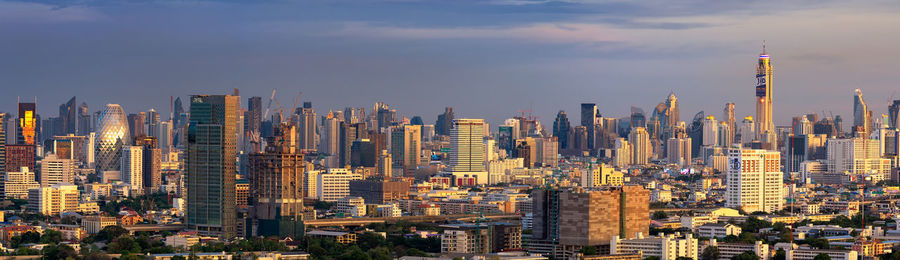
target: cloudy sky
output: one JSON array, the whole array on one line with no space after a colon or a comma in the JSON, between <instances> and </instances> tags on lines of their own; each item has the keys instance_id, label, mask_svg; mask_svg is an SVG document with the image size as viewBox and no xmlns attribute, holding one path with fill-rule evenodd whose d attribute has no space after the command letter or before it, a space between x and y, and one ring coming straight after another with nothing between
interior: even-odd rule
<instances>
[{"instance_id":1,"label":"cloudy sky","mask_svg":"<svg viewBox=\"0 0 900 260\"><path fill-rule=\"evenodd\" d=\"M128 113L155 108L167 115L169 96L222 94L239 87L243 96L267 96L277 87L280 104L291 107L298 91L320 112L354 105L370 109L375 101L386 102L408 117L418 115L432 122L445 106L455 107L458 117L486 118L493 124L531 107L545 124L550 124L558 110L567 110L573 123L578 121L578 103L597 102L604 116L625 116L633 105L648 111L672 91L680 98L683 121L701 110L719 117L726 102L735 102L739 118L753 113L755 62L765 40L775 63L774 98L777 125L788 125L792 116L815 111L850 117L853 89L861 88L871 109L885 114L889 99L900 98L896 85L900 78L900 1L751 1L659 0L637 1L555 1L523 0L470 1L365 0L321 1L60 1L28 2L0 1L0 87L3 91L0 110L13 112L17 95L26 100L38 98L39 114L56 117L58 105L72 96L88 103L93 112L106 103L121 103Z\"/></svg>"}]
</instances>

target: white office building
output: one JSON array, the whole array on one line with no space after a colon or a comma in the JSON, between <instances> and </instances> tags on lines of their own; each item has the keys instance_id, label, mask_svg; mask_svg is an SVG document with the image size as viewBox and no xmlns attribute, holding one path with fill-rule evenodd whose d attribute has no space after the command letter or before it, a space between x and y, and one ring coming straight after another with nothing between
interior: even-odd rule
<instances>
[{"instance_id":1,"label":"white office building","mask_svg":"<svg viewBox=\"0 0 900 260\"><path fill-rule=\"evenodd\" d=\"M784 203L784 199L782 190L784 185L780 162L780 152L759 149L728 149L728 169L726 173L727 184L726 193L726 207L735 208L741 208L747 212L754 212L758 211L771 212L782 210Z\"/></svg>"}]
</instances>

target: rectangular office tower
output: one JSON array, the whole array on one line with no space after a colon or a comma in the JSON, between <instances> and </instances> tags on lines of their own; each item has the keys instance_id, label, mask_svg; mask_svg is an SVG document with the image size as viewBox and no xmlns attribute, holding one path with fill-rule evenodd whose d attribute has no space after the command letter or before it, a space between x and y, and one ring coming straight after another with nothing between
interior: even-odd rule
<instances>
[{"instance_id":1,"label":"rectangular office tower","mask_svg":"<svg viewBox=\"0 0 900 260\"><path fill-rule=\"evenodd\" d=\"M783 174L781 170L780 152L760 149L729 149L727 154L729 166L727 171L726 206L732 208L740 208L747 212L754 212L758 211L771 212L781 210L784 203L784 198L782 194L783 182Z\"/></svg>"},{"instance_id":2,"label":"rectangular office tower","mask_svg":"<svg viewBox=\"0 0 900 260\"><path fill-rule=\"evenodd\" d=\"M236 134L238 123L237 112L239 108L239 97L228 95L191 95L190 118L185 155L185 162L187 197L187 227L204 235L216 236L224 238L232 238L236 236L235 176L236 168L235 158L237 145Z\"/></svg>"}]
</instances>

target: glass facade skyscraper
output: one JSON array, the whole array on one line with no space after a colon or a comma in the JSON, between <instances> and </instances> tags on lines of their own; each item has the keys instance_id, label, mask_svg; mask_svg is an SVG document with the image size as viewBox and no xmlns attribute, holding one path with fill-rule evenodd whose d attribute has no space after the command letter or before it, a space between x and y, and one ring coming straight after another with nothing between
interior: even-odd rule
<instances>
[{"instance_id":1,"label":"glass facade skyscraper","mask_svg":"<svg viewBox=\"0 0 900 260\"><path fill-rule=\"evenodd\" d=\"M95 146L97 170L102 171L114 171L119 169L122 152L123 147L131 144L131 139L127 117L123 108L117 104L107 104L98 116L98 135Z\"/></svg>"},{"instance_id":2,"label":"glass facade skyscraper","mask_svg":"<svg viewBox=\"0 0 900 260\"><path fill-rule=\"evenodd\" d=\"M237 151L237 132L238 124L237 111L239 107L239 97L228 95L191 95L190 118L185 155L185 167L187 194L187 203L186 222L188 229L197 230L200 234L229 239L236 236L235 176L236 170L235 158Z\"/></svg>"}]
</instances>

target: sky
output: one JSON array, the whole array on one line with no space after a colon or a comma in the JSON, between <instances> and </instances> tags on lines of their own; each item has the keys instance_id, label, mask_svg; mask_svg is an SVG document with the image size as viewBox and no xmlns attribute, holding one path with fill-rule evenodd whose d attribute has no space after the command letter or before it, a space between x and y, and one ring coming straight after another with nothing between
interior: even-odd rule
<instances>
[{"instance_id":1,"label":"sky","mask_svg":"<svg viewBox=\"0 0 900 260\"><path fill-rule=\"evenodd\" d=\"M579 103L597 103L603 117L624 117L633 105L649 112L672 91L680 98L681 120L689 120L698 110L720 117L726 102L735 102L738 119L754 112L755 65L764 41L774 64L774 109L776 125L790 125L790 118L805 113L840 115L851 122L853 89L861 89L869 106L877 114L886 113L889 100L900 98L896 85L900 76L900 1L774 1L662 0L628 1L582 0L556 1L529 0L441 1L396 0L268 1L0 1L0 111L15 112L16 98L38 101L38 111L44 118L58 116L58 106L74 95L96 112L106 103L120 103L129 114L154 108L167 116L170 96L231 93L237 87L243 97L261 96L265 101L276 88L278 103L290 111L298 92L321 114L351 106L370 109L376 101L386 102L405 117L419 116L432 123L447 105L455 108L457 118L485 118L493 125L529 109L549 128L558 111L566 110L573 125L579 123Z\"/></svg>"}]
</instances>

